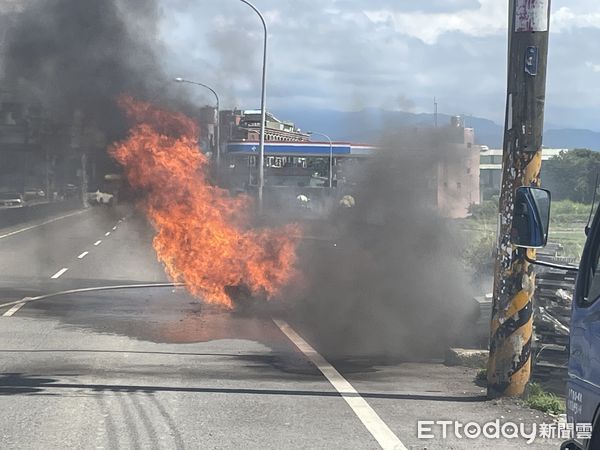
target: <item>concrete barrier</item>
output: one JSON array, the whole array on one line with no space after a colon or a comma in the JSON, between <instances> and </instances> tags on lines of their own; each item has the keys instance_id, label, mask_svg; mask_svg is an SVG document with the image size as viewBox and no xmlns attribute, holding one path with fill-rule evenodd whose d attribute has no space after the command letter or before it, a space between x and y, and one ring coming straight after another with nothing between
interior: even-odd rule
<instances>
[{"instance_id":1,"label":"concrete barrier","mask_svg":"<svg viewBox=\"0 0 600 450\"><path fill-rule=\"evenodd\" d=\"M445 359L445 364L451 366L462 366L474 368L484 368L486 367L489 354L489 350L456 348L450 348L446 350Z\"/></svg>"},{"instance_id":2,"label":"concrete barrier","mask_svg":"<svg viewBox=\"0 0 600 450\"><path fill-rule=\"evenodd\" d=\"M20 208L16 208L0 209L0 228L8 227L35 220L44 219L60 213L64 213L82 208L81 200L68 200L66 201L31 205Z\"/></svg>"}]
</instances>

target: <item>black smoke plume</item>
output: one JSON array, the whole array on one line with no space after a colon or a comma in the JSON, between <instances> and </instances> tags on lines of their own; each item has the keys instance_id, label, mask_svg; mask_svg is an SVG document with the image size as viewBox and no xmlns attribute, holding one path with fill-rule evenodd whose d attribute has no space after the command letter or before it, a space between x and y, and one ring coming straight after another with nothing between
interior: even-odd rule
<instances>
[{"instance_id":1,"label":"black smoke plume","mask_svg":"<svg viewBox=\"0 0 600 450\"><path fill-rule=\"evenodd\" d=\"M80 111L87 123L91 122L110 138L115 137L124 131L124 123L114 101L116 96L124 92L146 99L154 92L160 92L161 74L156 56L158 45L156 24L159 16L159 11L154 1L120 2L116 0L31 0L23 2L23 11L16 15L14 23L5 36L3 65L6 85L12 86L21 100L41 103L43 107L50 110L54 118L67 122L71 121L75 111Z\"/></svg>"},{"instance_id":2,"label":"black smoke plume","mask_svg":"<svg viewBox=\"0 0 600 450\"><path fill-rule=\"evenodd\" d=\"M325 227L309 229L308 234L316 239L305 244L300 264L306 276L293 312L294 318L313 331L311 340L330 357L365 356L379 356L386 358L424 359L442 356L447 346L459 344L472 332L470 322L472 292L460 256L460 245L451 220L444 218L436 208L435 180L439 161L459 159L443 136L425 130L418 141L405 135L391 133L379 143L379 154L358 168L356 185L347 191L356 200L352 208L337 207L327 219ZM324 239L333 234L335 239Z\"/></svg>"}]
</instances>

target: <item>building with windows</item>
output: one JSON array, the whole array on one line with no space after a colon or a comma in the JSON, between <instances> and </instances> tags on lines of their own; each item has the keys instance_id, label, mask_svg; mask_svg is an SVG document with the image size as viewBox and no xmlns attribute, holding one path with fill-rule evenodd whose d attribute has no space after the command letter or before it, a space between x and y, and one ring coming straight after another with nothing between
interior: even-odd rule
<instances>
[{"instance_id":1,"label":"building with windows","mask_svg":"<svg viewBox=\"0 0 600 450\"><path fill-rule=\"evenodd\" d=\"M480 184L479 180L480 170L479 146L475 144L475 132L473 128L465 128L462 118L457 117L452 120L450 126L442 128L442 136L447 136L447 141L442 141L442 149L446 148L440 156L437 166L437 181L436 185L437 193L437 207L446 217L457 218L467 217L471 204L480 204Z\"/></svg>"},{"instance_id":2,"label":"building with windows","mask_svg":"<svg viewBox=\"0 0 600 450\"><path fill-rule=\"evenodd\" d=\"M221 132L222 140L227 141L258 141L260 136L261 110L233 110L231 111L222 111L220 116L221 122ZM265 141L276 142L307 142L311 139L308 134L302 132L293 122L278 120L272 113L266 112L265 135Z\"/></svg>"},{"instance_id":3,"label":"building with windows","mask_svg":"<svg viewBox=\"0 0 600 450\"><path fill-rule=\"evenodd\" d=\"M265 187L327 187L329 183L329 160L332 159L332 185L335 186L346 181L346 175L349 171L349 167L358 163L365 158L373 155L376 150L374 146L344 142L313 142L307 141L297 142L271 141L265 143ZM229 179L239 188L256 186L258 182L256 178L259 147L258 141L234 141L227 144L227 154L230 172Z\"/></svg>"},{"instance_id":4,"label":"building with windows","mask_svg":"<svg viewBox=\"0 0 600 450\"><path fill-rule=\"evenodd\" d=\"M433 206L437 207L447 217L464 217L468 214L469 206L480 202L479 185L479 147L474 144L474 129L464 127L461 118L455 118L448 126L436 128L413 128L400 130L392 143L395 151L402 151L419 160L417 165L424 168L423 173L414 174L416 183L427 192ZM339 192L352 189L353 175L367 159L381 150L371 145L342 142L310 142L307 135L291 126L280 131L291 134L297 141L273 139L274 133L265 144L265 189L275 189L284 187L298 190L317 189L329 186L329 163L331 158L332 172L332 184ZM236 138L227 143L226 150L229 174L227 178L234 189L247 190L257 185L257 164L259 148L258 135L255 131L256 125L249 126L239 118L239 129L230 135Z\"/></svg>"},{"instance_id":5,"label":"building with windows","mask_svg":"<svg viewBox=\"0 0 600 450\"><path fill-rule=\"evenodd\" d=\"M502 171L502 165L503 149L491 149L486 146L481 146L480 157L480 187L482 200L489 200L491 197L499 195L501 187ZM568 149L543 148L542 153L542 162L557 156L562 152L568 151Z\"/></svg>"},{"instance_id":6,"label":"building with windows","mask_svg":"<svg viewBox=\"0 0 600 450\"><path fill-rule=\"evenodd\" d=\"M445 217L456 218L466 217L472 204L480 204L479 177L479 165L480 151L479 146L475 144L475 133L473 128L466 128L461 116L454 116L448 125L439 127L411 128L401 131L398 137L399 147L410 153L420 173L411 175L422 190L427 192L432 203Z\"/></svg>"}]
</instances>

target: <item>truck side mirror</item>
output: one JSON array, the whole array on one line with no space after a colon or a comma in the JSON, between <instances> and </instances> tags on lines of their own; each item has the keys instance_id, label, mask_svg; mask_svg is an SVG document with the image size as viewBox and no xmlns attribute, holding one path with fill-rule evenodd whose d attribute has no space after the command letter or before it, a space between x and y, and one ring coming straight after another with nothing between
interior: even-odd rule
<instances>
[{"instance_id":1,"label":"truck side mirror","mask_svg":"<svg viewBox=\"0 0 600 450\"><path fill-rule=\"evenodd\" d=\"M516 246L527 248L541 248L546 245L548 237L548 230L550 215L550 205L551 199L550 192L544 189L532 187L519 187L516 192L513 213L513 219L511 231L511 243Z\"/></svg>"}]
</instances>

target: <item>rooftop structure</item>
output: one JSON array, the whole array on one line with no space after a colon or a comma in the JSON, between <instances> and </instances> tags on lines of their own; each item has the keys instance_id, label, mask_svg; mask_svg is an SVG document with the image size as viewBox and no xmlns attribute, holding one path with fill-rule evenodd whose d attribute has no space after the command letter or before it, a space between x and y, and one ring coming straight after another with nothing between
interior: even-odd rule
<instances>
[{"instance_id":1,"label":"rooftop structure","mask_svg":"<svg viewBox=\"0 0 600 450\"><path fill-rule=\"evenodd\" d=\"M258 141L260 130L261 115L260 110L251 110L243 110L223 111L221 114L221 122L222 126L221 135L225 141ZM297 128L293 122L280 120L271 113L267 112L266 116L265 133L265 141L306 142L310 140L309 135Z\"/></svg>"}]
</instances>

